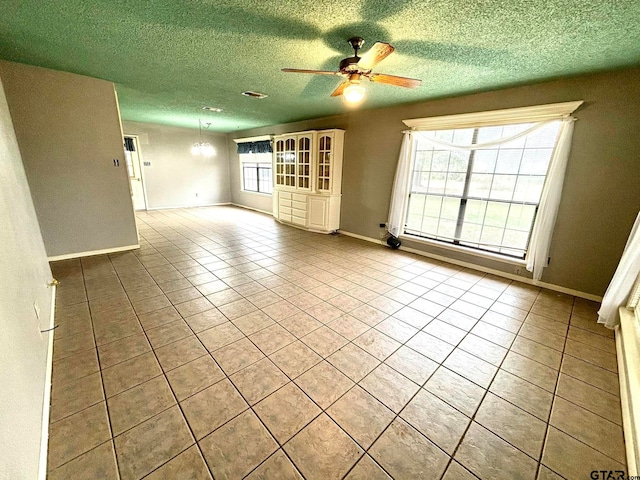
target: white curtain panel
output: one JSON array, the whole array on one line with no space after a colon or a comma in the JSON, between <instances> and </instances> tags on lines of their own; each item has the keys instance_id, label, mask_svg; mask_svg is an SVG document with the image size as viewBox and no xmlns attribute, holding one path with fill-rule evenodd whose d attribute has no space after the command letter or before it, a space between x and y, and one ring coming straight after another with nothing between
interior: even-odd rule
<instances>
[{"instance_id":1,"label":"white curtain panel","mask_svg":"<svg viewBox=\"0 0 640 480\"><path fill-rule=\"evenodd\" d=\"M570 150L575 118L571 117L562 120L557 143L550 164L532 231L526 258L526 269L533 273L533 280L541 280L543 269L546 267L552 235L561 198L565 172Z\"/></svg>"},{"instance_id":2,"label":"white curtain panel","mask_svg":"<svg viewBox=\"0 0 640 480\"><path fill-rule=\"evenodd\" d=\"M388 230L393 236L398 237L403 231L405 221L404 214L404 210L408 194L409 184L408 179L410 171L412 132L405 132L402 143L393 186L388 223Z\"/></svg>"},{"instance_id":3,"label":"white curtain panel","mask_svg":"<svg viewBox=\"0 0 640 480\"><path fill-rule=\"evenodd\" d=\"M434 137L436 131L415 132L416 137L433 145L450 149L467 151L488 148L496 146L510 142L526 136L552 123L554 121L547 121L545 122L539 122L513 135L497 139L487 142L479 144L455 144L443 141Z\"/></svg>"},{"instance_id":4,"label":"white curtain panel","mask_svg":"<svg viewBox=\"0 0 640 480\"><path fill-rule=\"evenodd\" d=\"M619 312L619 308L626 304L636 280L640 274L640 214L638 214L618 266L610 283L606 291L599 312L598 323L602 323L608 328L612 329L620 323Z\"/></svg>"}]
</instances>

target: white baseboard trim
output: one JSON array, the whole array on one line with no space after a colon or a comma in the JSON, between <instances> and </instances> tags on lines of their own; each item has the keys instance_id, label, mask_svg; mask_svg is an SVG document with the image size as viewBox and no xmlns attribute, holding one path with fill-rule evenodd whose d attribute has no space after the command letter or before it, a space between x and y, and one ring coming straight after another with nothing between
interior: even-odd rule
<instances>
[{"instance_id":1,"label":"white baseboard trim","mask_svg":"<svg viewBox=\"0 0 640 480\"><path fill-rule=\"evenodd\" d=\"M616 346L624 436L627 462L627 474L630 478L639 475L640 451L640 408L637 404L634 406L633 400L639 398L640 394L640 344L640 328L637 316L625 307L619 308L621 324L615 329Z\"/></svg>"},{"instance_id":2,"label":"white baseboard trim","mask_svg":"<svg viewBox=\"0 0 640 480\"><path fill-rule=\"evenodd\" d=\"M246 209L254 211L272 216L273 216L273 213L271 212L255 208L240 204L234 203L233 202L229 204L236 207L237 207Z\"/></svg>"},{"instance_id":3,"label":"white baseboard trim","mask_svg":"<svg viewBox=\"0 0 640 480\"><path fill-rule=\"evenodd\" d=\"M385 245L381 238L377 240L371 237L368 237L350 232L349 232L342 230L338 230L339 233L362 240L381 245Z\"/></svg>"},{"instance_id":4,"label":"white baseboard trim","mask_svg":"<svg viewBox=\"0 0 640 480\"><path fill-rule=\"evenodd\" d=\"M46 259L50 262L83 257L90 256L127 251L141 248L139 244L134 244L136 245L131 245L91 251L81 252L49 257Z\"/></svg>"},{"instance_id":5,"label":"white baseboard trim","mask_svg":"<svg viewBox=\"0 0 640 480\"><path fill-rule=\"evenodd\" d=\"M48 336L47 359L45 379L45 386L43 400L42 429L39 465L39 472L38 476L39 480L45 480L47 475L47 460L49 432L50 405L52 378L53 347L54 337L54 329L44 334ZM51 309L49 325L47 328L53 328L55 324L56 285L51 285Z\"/></svg>"},{"instance_id":6,"label":"white baseboard trim","mask_svg":"<svg viewBox=\"0 0 640 480\"><path fill-rule=\"evenodd\" d=\"M467 262L458 260L412 248L401 246L400 250L453 264L498 276L523 283L548 289L598 302L602 301L602 297L584 292L545 282L533 280L529 278L516 275ZM380 245L385 245L379 240L339 229L339 233L373 243Z\"/></svg>"},{"instance_id":7,"label":"white baseboard trim","mask_svg":"<svg viewBox=\"0 0 640 480\"><path fill-rule=\"evenodd\" d=\"M146 211L162 210L175 209L179 209L198 208L203 207L218 206L231 205L231 202L223 202L219 203L212 203L192 205L174 205L170 206L150 207L147 208ZM142 212L146 210L138 210L138 212Z\"/></svg>"}]
</instances>

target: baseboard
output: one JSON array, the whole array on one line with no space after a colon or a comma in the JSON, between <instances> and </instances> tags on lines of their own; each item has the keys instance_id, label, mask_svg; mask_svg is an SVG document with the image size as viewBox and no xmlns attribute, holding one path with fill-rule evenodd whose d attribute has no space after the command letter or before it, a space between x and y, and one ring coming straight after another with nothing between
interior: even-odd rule
<instances>
[{"instance_id":1,"label":"baseboard","mask_svg":"<svg viewBox=\"0 0 640 480\"><path fill-rule=\"evenodd\" d=\"M131 245L119 247L91 251L81 252L49 257L46 259L50 262L83 257L113 253L138 249L140 248L140 244L134 244L136 245Z\"/></svg>"},{"instance_id":2,"label":"baseboard","mask_svg":"<svg viewBox=\"0 0 640 480\"><path fill-rule=\"evenodd\" d=\"M240 204L232 203L229 204L236 207L237 207L246 209L254 211L272 216L273 216L273 213L271 212L255 208Z\"/></svg>"},{"instance_id":3,"label":"baseboard","mask_svg":"<svg viewBox=\"0 0 640 480\"><path fill-rule=\"evenodd\" d=\"M219 203L212 203L192 205L174 205L170 206L148 207L146 211L163 210L174 209L179 209L198 208L203 207L218 206L231 205L231 202L223 202ZM145 211L145 210L138 210L141 212Z\"/></svg>"},{"instance_id":4,"label":"baseboard","mask_svg":"<svg viewBox=\"0 0 640 480\"><path fill-rule=\"evenodd\" d=\"M49 432L50 404L51 395L52 373L53 352L54 330L50 330L49 332L45 333L48 337L47 364L45 378L45 387L43 399L42 430L38 480L45 480L47 475L47 460ZM56 285L51 285L51 309L49 326L46 328L53 329L55 325L55 315Z\"/></svg>"},{"instance_id":5,"label":"baseboard","mask_svg":"<svg viewBox=\"0 0 640 480\"><path fill-rule=\"evenodd\" d=\"M616 347L624 435L627 463L627 474L629 479L639 474L638 468L640 461L640 407L637 403L634 407L633 400L640 398L640 326L637 316L624 306L619 309L621 323L615 330Z\"/></svg>"},{"instance_id":6,"label":"baseboard","mask_svg":"<svg viewBox=\"0 0 640 480\"><path fill-rule=\"evenodd\" d=\"M594 301L601 302L603 297L545 282L539 281L524 277L466 262L408 247L401 246L400 250L453 264L475 270L531 285L540 287L566 294ZM376 239L349 232L340 229L339 232L345 235L380 245L382 244L381 240Z\"/></svg>"}]
</instances>

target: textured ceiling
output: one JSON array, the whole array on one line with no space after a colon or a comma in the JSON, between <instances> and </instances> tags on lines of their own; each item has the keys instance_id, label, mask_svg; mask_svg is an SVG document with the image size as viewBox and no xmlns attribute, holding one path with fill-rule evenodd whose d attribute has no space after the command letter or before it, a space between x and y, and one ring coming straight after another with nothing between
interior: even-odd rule
<instances>
[{"instance_id":1,"label":"textured ceiling","mask_svg":"<svg viewBox=\"0 0 640 480\"><path fill-rule=\"evenodd\" d=\"M422 87L412 90L366 82L367 96L360 109L407 103L537 81L550 78L640 64L640 0L428 0L299 0L295 1L229 0L3 0L0 25L0 58L82 74L115 82L123 119L198 128L198 119L212 123L210 130L225 132L335 114L348 110L340 98L328 97L340 80L336 77L280 73L282 67L335 70L340 59L352 54L346 39L358 35L366 39L365 50L376 41L387 41L396 47L396 52L379 64L374 71L423 79ZM239 95L247 89L269 94L269 98L258 100ZM203 105L224 108L222 113L202 112Z\"/></svg>"}]
</instances>

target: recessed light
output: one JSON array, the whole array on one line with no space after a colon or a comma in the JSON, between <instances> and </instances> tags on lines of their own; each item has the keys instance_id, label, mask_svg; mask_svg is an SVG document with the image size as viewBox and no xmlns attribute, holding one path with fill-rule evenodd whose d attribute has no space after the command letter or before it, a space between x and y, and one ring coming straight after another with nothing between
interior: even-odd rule
<instances>
[{"instance_id":1,"label":"recessed light","mask_svg":"<svg viewBox=\"0 0 640 480\"><path fill-rule=\"evenodd\" d=\"M261 93L250 91L244 91L246 92L242 92L242 95L254 98L261 99L268 97L268 95Z\"/></svg>"},{"instance_id":2,"label":"recessed light","mask_svg":"<svg viewBox=\"0 0 640 480\"><path fill-rule=\"evenodd\" d=\"M220 112L224 109L218 107L214 107L204 106L206 107L202 107L202 110L213 112Z\"/></svg>"}]
</instances>

